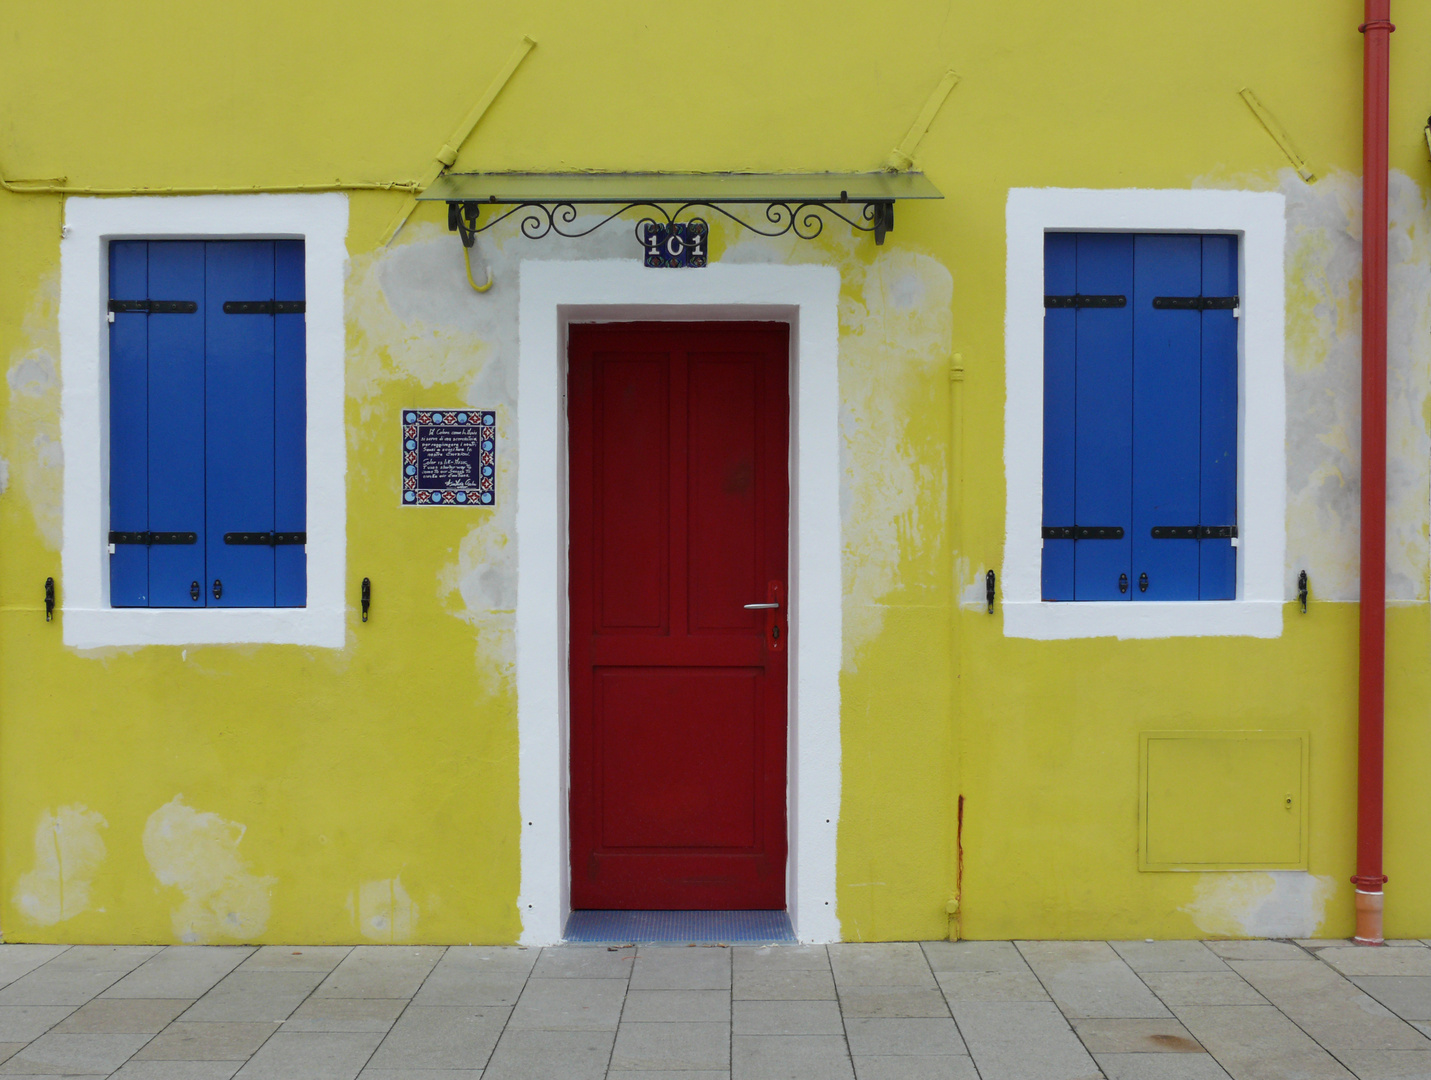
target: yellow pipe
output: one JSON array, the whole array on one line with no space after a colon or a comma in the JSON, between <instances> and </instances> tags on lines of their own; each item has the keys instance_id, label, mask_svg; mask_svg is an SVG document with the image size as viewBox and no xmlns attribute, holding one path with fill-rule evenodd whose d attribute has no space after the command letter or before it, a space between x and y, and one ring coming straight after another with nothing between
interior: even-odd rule
<instances>
[{"instance_id":1,"label":"yellow pipe","mask_svg":"<svg viewBox=\"0 0 1431 1080\"><path fill-rule=\"evenodd\" d=\"M950 69L944 75L925 103L915 122L897 148L893 150L885 165L886 170L897 171L909 169L914 165L913 155L914 151L927 132L940 108L959 81L957 74Z\"/></svg>"},{"instance_id":2,"label":"yellow pipe","mask_svg":"<svg viewBox=\"0 0 1431 1080\"><path fill-rule=\"evenodd\" d=\"M439 150L427 171L419 181L416 189L418 193L425 190L448 168L454 163L462 146L484 114L536 43L530 36L524 36L504 66L452 135ZM381 242L382 246L390 244L416 208L417 200L410 195L385 232Z\"/></svg>"},{"instance_id":3,"label":"yellow pipe","mask_svg":"<svg viewBox=\"0 0 1431 1080\"><path fill-rule=\"evenodd\" d=\"M471 249L464 245L463 250L466 267L467 277L470 285L475 292L484 293L491 289L494 282L494 278L490 266L488 268L488 274L486 283L482 286L478 286L473 278L470 257Z\"/></svg>"}]
</instances>

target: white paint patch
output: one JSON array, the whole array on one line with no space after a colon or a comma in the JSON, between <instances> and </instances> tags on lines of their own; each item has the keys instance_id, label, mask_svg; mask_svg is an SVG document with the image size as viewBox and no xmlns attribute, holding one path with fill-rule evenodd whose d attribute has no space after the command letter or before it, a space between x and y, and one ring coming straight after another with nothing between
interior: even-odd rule
<instances>
[{"instance_id":1,"label":"white paint patch","mask_svg":"<svg viewBox=\"0 0 1431 1080\"><path fill-rule=\"evenodd\" d=\"M27 921L49 927L88 910L92 882L106 856L106 848L100 830L109 827L103 815L75 803L41 815L34 837L34 868L20 876L15 893L16 906Z\"/></svg>"},{"instance_id":2,"label":"white paint patch","mask_svg":"<svg viewBox=\"0 0 1431 1080\"><path fill-rule=\"evenodd\" d=\"M395 878L365 882L348 898L348 909L363 936L373 941L392 944L405 942L412 939L419 916L419 909L403 886L399 875Z\"/></svg>"},{"instance_id":3,"label":"white paint patch","mask_svg":"<svg viewBox=\"0 0 1431 1080\"><path fill-rule=\"evenodd\" d=\"M63 455L60 448L60 388L55 358L59 351L57 316L59 301L59 276L52 274L41 279L34 298L23 319L20 348L12 355L6 373L10 399L3 442L8 459L0 483L0 492L9 487L9 462L13 462L20 491L28 503L42 543L56 551L62 544Z\"/></svg>"},{"instance_id":4,"label":"white paint patch","mask_svg":"<svg viewBox=\"0 0 1431 1080\"><path fill-rule=\"evenodd\" d=\"M246 828L210 812L201 812L185 804L182 793L150 815L143 833L143 850L153 872L162 884L179 889L185 899L171 912L175 937L188 944L221 940L252 941L265 931L270 912L270 891L277 879L253 874L238 849Z\"/></svg>"},{"instance_id":5,"label":"white paint patch","mask_svg":"<svg viewBox=\"0 0 1431 1080\"><path fill-rule=\"evenodd\" d=\"M1359 597L1362 180L1359 176L1337 172L1309 186L1290 169L1281 174L1280 189L1287 199L1288 229L1286 245L1288 332L1286 376L1288 431L1286 596L1295 596L1297 572L1307 569L1313 594L1321 600L1356 602ZM1387 600L1427 601L1427 507L1431 489L1431 242L1426 199L1418 183L1395 169L1389 177Z\"/></svg>"},{"instance_id":6,"label":"white paint patch","mask_svg":"<svg viewBox=\"0 0 1431 1080\"><path fill-rule=\"evenodd\" d=\"M1203 873L1198 876L1193 902L1177 909L1188 913L1199 930L1208 935L1223 937L1309 938L1315 936L1325 920L1327 905L1336 890L1332 877L1313 875L1303 871Z\"/></svg>"}]
</instances>

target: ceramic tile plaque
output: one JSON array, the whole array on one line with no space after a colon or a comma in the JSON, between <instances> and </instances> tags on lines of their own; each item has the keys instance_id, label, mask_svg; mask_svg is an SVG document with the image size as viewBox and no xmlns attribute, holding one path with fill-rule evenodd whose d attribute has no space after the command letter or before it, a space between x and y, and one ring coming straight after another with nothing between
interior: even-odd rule
<instances>
[{"instance_id":1,"label":"ceramic tile plaque","mask_svg":"<svg viewBox=\"0 0 1431 1080\"><path fill-rule=\"evenodd\" d=\"M495 411L463 408L443 409L409 408L402 413L402 502L404 506L493 506L495 502L496 453Z\"/></svg>"}]
</instances>

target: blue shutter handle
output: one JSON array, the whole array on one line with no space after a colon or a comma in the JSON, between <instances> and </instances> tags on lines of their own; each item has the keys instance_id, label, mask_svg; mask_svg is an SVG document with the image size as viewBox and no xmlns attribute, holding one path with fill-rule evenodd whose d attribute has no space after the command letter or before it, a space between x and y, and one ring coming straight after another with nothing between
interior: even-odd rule
<instances>
[{"instance_id":1,"label":"blue shutter handle","mask_svg":"<svg viewBox=\"0 0 1431 1080\"><path fill-rule=\"evenodd\" d=\"M1118 583L1120 594L1126 594L1128 590L1128 575L1125 573L1120 574Z\"/></svg>"},{"instance_id":2,"label":"blue shutter handle","mask_svg":"<svg viewBox=\"0 0 1431 1080\"><path fill-rule=\"evenodd\" d=\"M193 580L191 583L190 594L191 600L195 602L199 601L201 594L201 588L199 580Z\"/></svg>"},{"instance_id":3,"label":"blue shutter handle","mask_svg":"<svg viewBox=\"0 0 1431 1080\"><path fill-rule=\"evenodd\" d=\"M216 600L221 598L223 589L221 580L217 578L214 580L212 590L213 596Z\"/></svg>"},{"instance_id":4,"label":"blue shutter handle","mask_svg":"<svg viewBox=\"0 0 1431 1080\"><path fill-rule=\"evenodd\" d=\"M1148 573L1144 572L1140 574L1139 581L1139 586L1140 592L1147 592L1149 585Z\"/></svg>"}]
</instances>

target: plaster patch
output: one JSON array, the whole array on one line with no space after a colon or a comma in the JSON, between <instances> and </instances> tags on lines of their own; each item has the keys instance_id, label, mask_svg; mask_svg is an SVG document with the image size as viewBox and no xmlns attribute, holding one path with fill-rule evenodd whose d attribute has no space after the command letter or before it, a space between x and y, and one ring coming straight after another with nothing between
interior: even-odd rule
<instances>
[{"instance_id":1,"label":"plaster patch","mask_svg":"<svg viewBox=\"0 0 1431 1080\"><path fill-rule=\"evenodd\" d=\"M44 544L58 552L62 541L63 456L60 443L60 376L55 358L59 352L58 312L59 276L54 272L41 279L33 301L23 317L19 346L7 365L6 380L10 395L4 434L0 438L7 463L1 490L8 487L12 466L21 492L29 505L37 529Z\"/></svg>"},{"instance_id":2,"label":"plaster patch","mask_svg":"<svg viewBox=\"0 0 1431 1080\"><path fill-rule=\"evenodd\" d=\"M277 879L253 874L238 849L245 832L245 826L187 806L182 793L150 815L143 831L143 850L152 870L162 885L178 888L185 898L172 912L173 933L184 943L200 943L225 939L251 942L265 931L270 912L270 891Z\"/></svg>"},{"instance_id":3,"label":"plaster patch","mask_svg":"<svg viewBox=\"0 0 1431 1080\"><path fill-rule=\"evenodd\" d=\"M398 943L411 940L419 917L419 909L403 885L399 875L393 878L366 882L348 900L348 909L363 936L370 940L387 943Z\"/></svg>"},{"instance_id":4,"label":"plaster patch","mask_svg":"<svg viewBox=\"0 0 1431 1080\"><path fill-rule=\"evenodd\" d=\"M1287 502L1286 597L1295 597L1297 572L1307 569L1313 593L1318 599L1353 602L1359 598L1361 267L1362 220L1361 177L1337 172L1309 186L1291 170L1284 170L1279 187L1287 200ZM1431 245L1426 198L1409 176L1393 169L1389 183L1387 598L1425 602L1428 597L1427 505L1431 492L1431 439L1428 435L1428 404L1431 400Z\"/></svg>"},{"instance_id":5,"label":"plaster patch","mask_svg":"<svg viewBox=\"0 0 1431 1080\"><path fill-rule=\"evenodd\" d=\"M104 817L78 803L42 813L34 838L34 868L21 875L16 887L15 904L27 921L49 927L88 910L92 882L107 854L100 830L109 827Z\"/></svg>"},{"instance_id":6,"label":"plaster patch","mask_svg":"<svg viewBox=\"0 0 1431 1080\"><path fill-rule=\"evenodd\" d=\"M1301 871L1201 873L1198 877L1192 902L1177 909L1189 914L1197 928L1205 934L1222 937L1308 938L1315 936L1325 920L1327 904L1336 891L1334 879Z\"/></svg>"}]
</instances>

